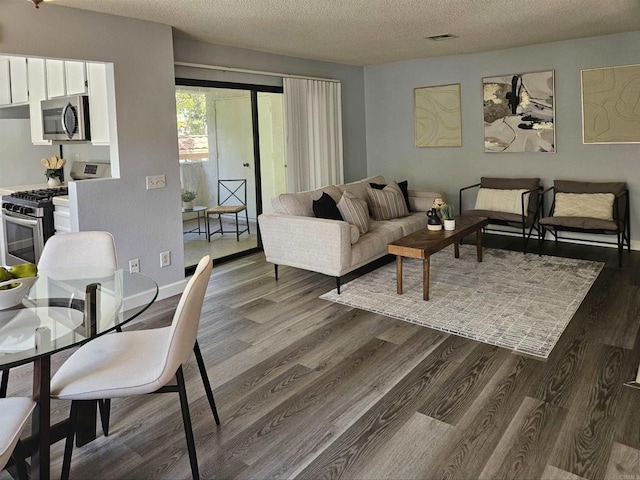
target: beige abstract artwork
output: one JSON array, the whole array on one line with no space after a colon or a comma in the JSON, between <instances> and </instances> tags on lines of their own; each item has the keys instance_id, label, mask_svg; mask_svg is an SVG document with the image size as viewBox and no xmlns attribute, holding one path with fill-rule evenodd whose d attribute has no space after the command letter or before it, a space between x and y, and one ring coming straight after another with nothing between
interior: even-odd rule
<instances>
[{"instance_id":1,"label":"beige abstract artwork","mask_svg":"<svg viewBox=\"0 0 640 480\"><path fill-rule=\"evenodd\" d=\"M581 74L582 82L583 140L584 144L605 143L640 143L640 65L623 66L582 70Z\"/></svg>"},{"instance_id":2,"label":"beige abstract artwork","mask_svg":"<svg viewBox=\"0 0 640 480\"><path fill-rule=\"evenodd\" d=\"M460 92L460 84L423 87L414 89L414 113L415 147L462 147Z\"/></svg>"}]
</instances>

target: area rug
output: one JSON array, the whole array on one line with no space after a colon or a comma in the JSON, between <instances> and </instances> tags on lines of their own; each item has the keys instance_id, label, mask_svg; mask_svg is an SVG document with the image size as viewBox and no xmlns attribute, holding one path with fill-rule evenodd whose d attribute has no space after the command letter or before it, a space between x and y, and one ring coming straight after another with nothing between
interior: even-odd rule
<instances>
[{"instance_id":1,"label":"area rug","mask_svg":"<svg viewBox=\"0 0 640 480\"><path fill-rule=\"evenodd\" d=\"M430 301L422 301L422 260L404 259L403 268L404 295L396 295L396 262L385 265L342 286L340 295L334 290L325 294L321 298L354 307L538 357L547 358L603 267L604 263L492 249L483 249L483 263L476 262L476 247L471 245L461 245L459 259L454 258L452 245L432 256L430 272Z\"/></svg>"}]
</instances>

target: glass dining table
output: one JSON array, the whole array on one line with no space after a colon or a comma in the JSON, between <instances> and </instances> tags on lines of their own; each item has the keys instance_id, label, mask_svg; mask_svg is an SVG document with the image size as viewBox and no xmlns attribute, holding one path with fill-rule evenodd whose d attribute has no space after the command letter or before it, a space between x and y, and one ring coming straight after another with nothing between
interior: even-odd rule
<instances>
[{"instance_id":1,"label":"glass dining table","mask_svg":"<svg viewBox=\"0 0 640 480\"><path fill-rule=\"evenodd\" d=\"M57 268L39 272L37 280L19 305L0 311L0 370L6 370L33 362L33 397L37 404L32 419L32 435L24 441L25 449L31 456L31 479L48 479L50 475L50 445L66 436L66 422L50 425L50 397L51 355L82 344L98 336L117 330L140 315L154 302L158 294L158 286L153 279L138 273L132 274L123 270L68 268ZM82 415L84 431L78 438L79 444L85 444L95 438L96 422L96 403L88 402Z\"/></svg>"}]
</instances>

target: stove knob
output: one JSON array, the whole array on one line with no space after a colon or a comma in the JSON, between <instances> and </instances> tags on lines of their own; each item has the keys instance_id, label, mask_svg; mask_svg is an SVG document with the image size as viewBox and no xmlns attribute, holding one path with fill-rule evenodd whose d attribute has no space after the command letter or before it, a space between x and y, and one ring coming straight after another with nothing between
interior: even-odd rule
<instances>
[{"instance_id":1,"label":"stove knob","mask_svg":"<svg viewBox=\"0 0 640 480\"><path fill-rule=\"evenodd\" d=\"M19 213L27 215L32 213L33 211L33 209L29 207L24 206L19 208Z\"/></svg>"}]
</instances>

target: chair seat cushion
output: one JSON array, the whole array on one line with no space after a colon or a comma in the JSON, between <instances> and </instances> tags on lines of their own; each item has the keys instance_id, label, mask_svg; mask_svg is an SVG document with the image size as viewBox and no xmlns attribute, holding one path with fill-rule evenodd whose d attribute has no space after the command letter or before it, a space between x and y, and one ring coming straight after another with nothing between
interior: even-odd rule
<instances>
[{"instance_id":1,"label":"chair seat cushion","mask_svg":"<svg viewBox=\"0 0 640 480\"><path fill-rule=\"evenodd\" d=\"M207 209L207 214L217 214L234 213L238 213L246 209L246 205L236 205L234 206L217 206Z\"/></svg>"},{"instance_id":2,"label":"chair seat cushion","mask_svg":"<svg viewBox=\"0 0 640 480\"><path fill-rule=\"evenodd\" d=\"M163 371L170 331L170 327L108 334L97 338L85 344L75 352L71 356L54 375L51 381L51 396L55 398L74 400L90 400L123 397L154 392L163 386L159 381Z\"/></svg>"},{"instance_id":3,"label":"chair seat cushion","mask_svg":"<svg viewBox=\"0 0 640 480\"><path fill-rule=\"evenodd\" d=\"M486 210L480 210L475 209L471 210L467 210L463 212L463 215L476 216L487 217L491 220L497 220L521 224L522 222L522 217L520 213L516 214L507 212ZM525 225L530 225L532 221L532 217L525 217Z\"/></svg>"},{"instance_id":4,"label":"chair seat cushion","mask_svg":"<svg viewBox=\"0 0 640 480\"><path fill-rule=\"evenodd\" d=\"M591 218L589 217L566 217L554 216L552 217L547 217L540 219L539 223L546 226L552 226L576 229L593 230L601 230L615 232L619 231L616 222L608 220Z\"/></svg>"},{"instance_id":5,"label":"chair seat cushion","mask_svg":"<svg viewBox=\"0 0 640 480\"><path fill-rule=\"evenodd\" d=\"M21 432L35 406L35 402L30 398L14 397L0 399L0 471L6 465L20 437Z\"/></svg>"}]
</instances>

